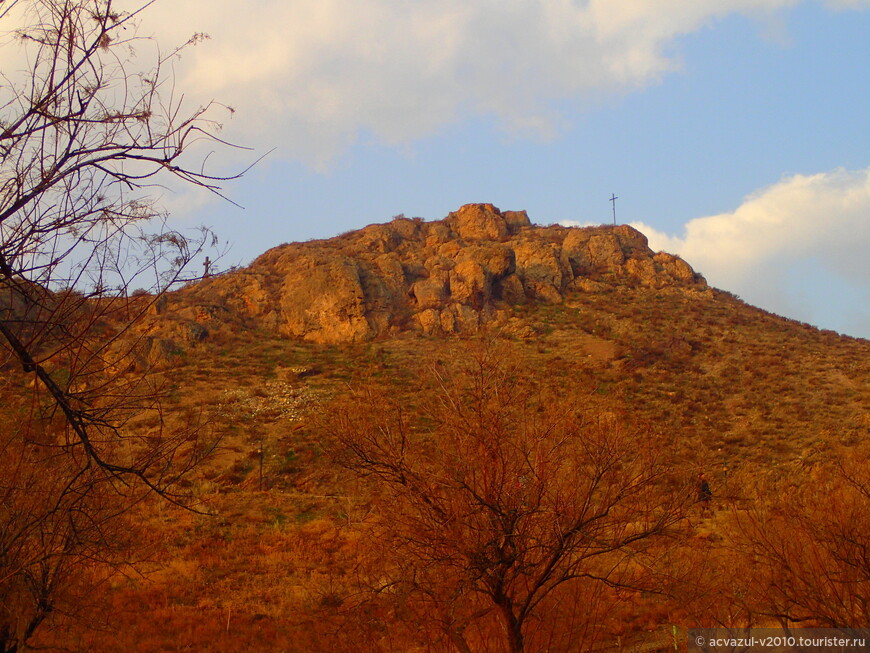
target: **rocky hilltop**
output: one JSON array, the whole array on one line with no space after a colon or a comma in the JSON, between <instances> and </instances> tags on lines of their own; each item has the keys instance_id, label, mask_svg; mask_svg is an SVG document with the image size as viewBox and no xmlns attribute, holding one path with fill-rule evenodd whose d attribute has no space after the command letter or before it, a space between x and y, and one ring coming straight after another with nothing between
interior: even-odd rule
<instances>
[{"instance_id":1,"label":"rocky hilltop","mask_svg":"<svg viewBox=\"0 0 870 653\"><path fill-rule=\"evenodd\" d=\"M570 227L533 225L525 211L502 211L490 204L468 204L437 222L399 217L385 224L375 224L331 239L279 245L260 256L249 267L213 277L164 298L150 324L185 340L205 339L210 329L232 324L254 324L294 338L321 343L364 341L409 330L430 334L473 333L483 324L508 322L512 305L530 302L561 303L569 293L601 293L621 284L650 287L679 286L694 292L706 290L706 281L676 255L652 252L644 235L629 226Z\"/></svg>"}]
</instances>

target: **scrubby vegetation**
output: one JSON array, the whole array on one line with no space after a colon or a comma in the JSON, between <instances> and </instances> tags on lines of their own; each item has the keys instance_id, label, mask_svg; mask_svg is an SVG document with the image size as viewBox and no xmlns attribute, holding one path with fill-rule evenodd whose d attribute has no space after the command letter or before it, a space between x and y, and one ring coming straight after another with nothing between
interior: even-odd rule
<instances>
[{"instance_id":1,"label":"scrubby vegetation","mask_svg":"<svg viewBox=\"0 0 870 653\"><path fill-rule=\"evenodd\" d=\"M202 509L198 514L157 501L139 502L129 515L137 530L136 568L114 565L110 576L101 561L88 561L83 578L101 578L75 612L52 610L34 644L105 651L206 650L224 651L573 650L639 645L672 649L675 626L680 648L688 627L720 625L863 625L867 618L870 487L864 466L870 399L868 343L817 330L764 313L722 293L699 299L676 291L634 290L573 295L562 305L523 308L518 316L536 335L522 337L494 330L472 338L439 338L413 334L366 343L328 346L291 341L263 331L223 334L194 348L170 370L153 372L172 385L164 429L185 423L194 407L203 410L220 443L185 483ZM715 498L707 515L695 503L695 478L702 469L709 475ZM606 520L591 528L576 507L591 509L618 498ZM540 567L568 532L578 537L544 576ZM590 480L600 471L600 496L590 492Z\"/></svg>"}]
</instances>

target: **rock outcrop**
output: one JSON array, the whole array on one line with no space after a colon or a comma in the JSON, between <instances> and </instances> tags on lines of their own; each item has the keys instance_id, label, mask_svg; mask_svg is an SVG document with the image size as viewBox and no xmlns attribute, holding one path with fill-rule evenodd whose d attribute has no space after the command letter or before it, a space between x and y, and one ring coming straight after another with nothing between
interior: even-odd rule
<instances>
[{"instance_id":1,"label":"rock outcrop","mask_svg":"<svg viewBox=\"0 0 870 653\"><path fill-rule=\"evenodd\" d=\"M427 222L402 217L327 240L281 245L261 255L248 268L205 280L168 298L179 309L172 312L205 328L231 317L274 329L293 338L323 343L363 341L409 329L429 334L471 333L487 322L508 320L508 305L529 302L561 303L572 292L608 292L618 285L677 286L698 290L706 289L705 280L677 256L651 251L645 236L629 226L576 228L559 226L533 227L525 211L502 211L490 204L468 204L440 221Z\"/></svg>"}]
</instances>

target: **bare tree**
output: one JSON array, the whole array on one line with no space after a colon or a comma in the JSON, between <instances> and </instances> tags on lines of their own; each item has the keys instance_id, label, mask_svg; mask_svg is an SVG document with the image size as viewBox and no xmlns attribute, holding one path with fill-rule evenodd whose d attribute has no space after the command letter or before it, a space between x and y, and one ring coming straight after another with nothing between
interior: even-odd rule
<instances>
[{"instance_id":1,"label":"bare tree","mask_svg":"<svg viewBox=\"0 0 870 653\"><path fill-rule=\"evenodd\" d=\"M796 477L788 477L762 485L753 504L735 511L734 543L745 559L744 563L752 577L753 599L757 612L778 620L784 625L819 625L829 627L863 627L870 619L870 470L866 464L868 447L829 451L828 459L801 469Z\"/></svg>"},{"instance_id":2,"label":"bare tree","mask_svg":"<svg viewBox=\"0 0 870 653\"><path fill-rule=\"evenodd\" d=\"M2 392L4 429L0 433L0 455L3 461L3 472L0 476L0 652L9 653L25 650L41 627L48 623L61 624L71 619L89 616L91 606L88 600L102 583L118 571L132 565L136 550L134 544L139 535L133 525L124 517L132 502L120 500L107 478L96 466L84 469L70 463L67 456L49 443L60 425L43 420L37 433L28 415L30 407L7 392Z\"/></svg>"},{"instance_id":3,"label":"bare tree","mask_svg":"<svg viewBox=\"0 0 870 653\"><path fill-rule=\"evenodd\" d=\"M164 463L177 442L139 448L114 448L128 412L154 404L154 390L145 386L115 385L130 349L118 345L126 331L149 308L147 298L131 301L127 293L133 283L152 289L151 301L179 278L183 269L208 241L208 233L196 240L165 228L165 217L150 196L156 184L176 180L215 192L223 178L193 167L191 156L203 142L217 142L211 104L189 109L165 72L166 64L180 52L176 49L144 68L133 47L143 45L134 25L139 12L118 12L111 0L17 0L0 6L6 52L24 63L24 70L6 72L0 92L0 330L6 355L16 359L26 373L33 374L68 424L67 448L81 450L84 459L117 478L133 477L162 493L176 476ZM196 34L187 45L204 37Z\"/></svg>"},{"instance_id":4,"label":"bare tree","mask_svg":"<svg viewBox=\"0 0 870 653\"><path fill-rule=\"evenodd\" d=\"M516 652L547 645L564 650L590 627L591 605L577 604L583 587L637 587L648 563L645 557L682 517L684 494L673 485L667 449L648 429L627 429L616 416L597 409L582 394L536 384L532 375L504 364L504 353L487 347L460 373L446 373L434 368L428 403L412 411L382 392L365 389L332 410L326 428L339 461L374 484L384 551L398 552L370 581L373 591L414 597L431 625L435 621L457 651L480 649L483 632L497 633L501 650Z\"/></svg>"},{"instance_id":5,"label":"bare tree","mask_svg":"<svg viewBox=\"0 0 870 653\"><path fill-rule=\"evenodd\" d=\"M194 419L180 428L165 428L159 382L149 375L128 373L139 341L130 330L162 293L182 279L186 265L213 239L205 229L192 236L171 230L154 195L167 185L193 186L219 194L219 183L239 175L216 175L206 171L207 147L222 146L213 103L191 106L175 88L170 63L185 48L206 37L198 33L180 48L165 52L137 33L137 19L150 2L133 11L120 11L112 0L7 0L0 2L0 242L0 391L3 401L0 482L0 652L20 651L49 615L57 614L66 594L75 597L73 580L96 570L102 562L123 563L113 552L123 549L118 523L132 503L153 492L174 502L186 501L176 486L202 455L200 424ZM147 431L129 426L131 417L153 410L158 426ZM151 292L131 298L130 288L145 288Z\"/></svg>"}]
</instances>

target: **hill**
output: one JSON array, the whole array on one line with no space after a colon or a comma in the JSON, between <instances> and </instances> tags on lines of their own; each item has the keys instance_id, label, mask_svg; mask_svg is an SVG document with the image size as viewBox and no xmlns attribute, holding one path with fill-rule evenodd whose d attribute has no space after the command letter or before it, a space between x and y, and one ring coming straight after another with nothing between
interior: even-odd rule
<instances>
[{"instance_id":1,"label":"hill","mask_svg":"<svg viewBox=\"0 0 870 653\"><path fill-rule=\"evenodd\" d=\"M533 225L525 212L503 212L489 204L473 204L434 222L400 218L326 240L281 245L263 254L248 267L213 276L163 298L135 329L145 346L137 365L171 387L167 426L184 423L194 409L206 412L221 445L187 485L213 515L198 515L155 505L143 506L136 520L151 534L154 563L145 582L118 581L103 593L111 612L106 633L77 632L76 645L107 651L200 650L408 650L421 645L410 624L419 605L406 596L399 607L387 592L374 597L364 594L372 559L390 557L376 533L391 517L380 490L338 465L328 422L346 397L362 388L378 388L426 425L432 394L482 346L532 379L504 407L509 413L543 391L542 415L565 399L638 433L654 433L676 476L690 486L699 470L707 470L717 501L745 499L752 483L801 478L840 449L865 443L870 435L870 343L774 316L709 285L678 256L650 251L645 236L628 226L581 228ZM594 620L597 646L631 639L653 641L670 623L686 628L699 624L690 602L604 588L591 594L583 617ZM692 508L677 540L696 550L719 542L729 527L724 513L699 522ZM143 432L160 427L149 417L130 418ZM460 650L433 635L434 650Z\"/></svg>"},{"instance_id":2,"label":"hill","mask_svg":"<svg viewBox=\"0 0 870 653\"><path fill-rule=\"evenodd\" d=\"M454 338L488 334L512 342L542 370L559 367L567 378L581 379L638 417L700 440L721 459L777 461L807 454L833 434L851 440L868 432L869 343L818 329L753 308L728 293L712 288L678 256L650 251L645 236L628 226L579 228L533 226L525 212L501 212L490 204L467 205L438 222L400 218L327 240L277 246L245 268L214 277L167 297L141 329L161 340L166 365L187 348L188 365L218 384L221 375L207 371L217 342L239 340L236 346L251 351L249 362L233 355L232 367L249 382L316 362L321 378L350 373L342 363L323 362L324 351L341 351L352 360L376 354L384 368L399 374L420 353L438 351ZM269 342L274 351L274 365L258 359L255 350Z\"/></svg>"},{"instance_id":3,"label":"hill","mask_svg":"<svg viewBox=\"0 0 870 653\"><path fill-rule=\"evenodd\" d=\"M699 291L707 288L703 279L678 257L650 251L645 236L628 226L588 228L534 227L525 212L501 211L489 204L467 205L440 221L429 222L401 217L327 240L282 245L266 252L245 269L209 279L186 291L172 296L164 307L165 313L218 324L227 321L272 329L283 335L317 343L362 342L410 331L431 335L476 333L482 325L505 325L517 304L561 304L571 292L602 292L618 286L664 287L677 285Z\"/></svg>"}]
</instances>

